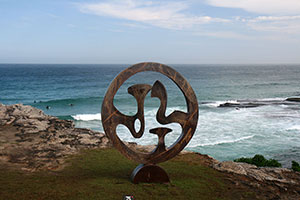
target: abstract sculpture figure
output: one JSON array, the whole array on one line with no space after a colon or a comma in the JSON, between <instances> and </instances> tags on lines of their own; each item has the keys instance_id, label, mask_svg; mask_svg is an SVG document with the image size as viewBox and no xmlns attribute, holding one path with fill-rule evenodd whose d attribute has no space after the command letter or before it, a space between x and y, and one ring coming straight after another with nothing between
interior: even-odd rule
<instances>
[{"instance_id":1,"label":"abstract sculpture figure","mask_svg":"<svg viewBox=\"0 0 300 200\"><path fill-rule=\"evenodd\" d=\"M165 65L158 63L139 63L128 68L121 72L112 82L109 87L103 100L101 114L103 127L106 134L113 144L122 154L128 158L141 163L133 172L131 178L134 183L145 182L169 182L169 178L166 172L156 164L170 159L177 155L188 143L191 139L196 129L198 120L198 104L196 96L190 84L177 72L173 69ZM121 86L126 80L137 73L147 71L151 71L160 73L168 77L177 85L184 95L187 106L187 112L175 111L167 116L165 115L167 106L167 93L165 87L160 81L156 81L153 86L146 84L137 84L128 88L128 93L132 95L136 99L138 108L137 112L134 116L129 116L121 113L113 104L114 97ZM167 134L173 130L163 127L151 128L150 133L158 135L158 143L156 149L150 153L138 152L130 148L120 140L116 132L117 126L121 124L125 125L129 130L134 138L139 138L143 136L145 127L144 110L144 101L146 96L151 90L151 97L157 97L160 101L160 106L155 117L159 123L164 125L172 123L176 123L180 124L182 131L180 136L175 143L168 148L166 148L164 139ZM139 120L141 125L140 130L136 131L134 125L136 120Z\"/></svg>"}]
</instances>

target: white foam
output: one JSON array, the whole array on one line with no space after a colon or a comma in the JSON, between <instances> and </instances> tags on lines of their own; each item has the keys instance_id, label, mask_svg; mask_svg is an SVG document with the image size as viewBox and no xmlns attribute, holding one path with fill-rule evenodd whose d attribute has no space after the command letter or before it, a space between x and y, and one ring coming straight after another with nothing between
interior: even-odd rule
<instances>
[{"instance_id":1,"label":"white foam","mask_svg":"<svg viewBox=\"0 0 300 200\"><path fill-rule=\"evenodd\" d=\"M249 135L251 136L247 136L231 140L223 140L212 142L205 143L203 144L194 145L190 145L187 147L192 147L207 146L212 146L222 144L234 143L245 140L253 138L256 135Z\"/></svg>"},{"instance_id":2,"label":"white foam","mask_svg":"<svg viewBox=\"0 0 300 200\"><path fill-rule=\"evenodd\" d=\"M101 113L96 113L98 114L82 114L72 115L71 117L76 120L86 121L97 120L101 120Z\"/></svg>"},{"instance_id":3,"label":"white foam","mask_svg":"<svg viewBox=\"0 0 300 200\"><path fill-rule=\"evenodd\" d=\"M167 116L172 113L172 112L178 110L176 111L188 112L185 110L187 109L183 107L185 106L179 107L181 106L175 106L173 107L167 107L165 115ZM146 107L144 113L145 115L146 116L156 116L157 110L158 112L158 107L156 108L152 108L148 109Z\"/></svg>"},{"instance_id":4,"label":"white foam","mask_svg":"<svg viewBox=\"0 0 300 200\"><path fill-rule=\"evenodd\" d=\"M276 97L274 98L267 98L257 99L260 101L283 101L287 99L285 98Z\"/></svg>"},{"instance_id":5,"label":"white foam","mask_svg":"<svg viewBox=\"0 0 300 200\"><path fill-rule=\"evenodd\" d=\"M278 105L283 108L288 108L290 106L286 105L282 104L283 105Z\"/></svg>"},{"instance_id":6,"label":"white foam","mask_svg":"<svg viewBox=\"0 0 300 200\"><path fill-rule=\"evenodd\" d=\"M286 129L288 130L295 130L300 131L300 125L295 125L289 128Z\"/></svg>"},{"instance_id":7,"label":"white foam","mask_svg":"<svg viewBox=\"0 0 300 200\"><path fill-rule=\"evenodd\" d=\"M237 104L238 103L237 100L229 100L227 101L219 101L208 103L203 104L201 105L205 105L209 107L218 107L223 104L228 103Z\"/></svg>"},{"instance_id":8,"label":"white foam","mask_svg":"<svg viewBox=\"0 0 300 200\"><path fill-rule=\"evenodd\" d=\"M246 100L232 100L222 101L218 101L207 103L202 104L202 105L210 107L218 107L223 104L227 103L238 104L242 102L249 102L249 103L253 101L254 102L259 102L264 101L268 102L277 101L275 102L283 101L286 99L284 98L262 98L264 99L260 99Z\"/></svg>"}]
</instances>

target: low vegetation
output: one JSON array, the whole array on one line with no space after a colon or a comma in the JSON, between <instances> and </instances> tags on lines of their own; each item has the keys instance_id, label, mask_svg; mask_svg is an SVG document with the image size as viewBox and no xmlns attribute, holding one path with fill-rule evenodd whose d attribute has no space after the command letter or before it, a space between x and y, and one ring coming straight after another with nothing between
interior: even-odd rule
<instances>
[{"instance_id":1,"label":"low vegetation","mask_svg":"<svg viewBox=\"0 0 300 200\"><path fill-rule=\"evenodd\" d=\"M300 172L300 167L299 163L295 162L297 161L292 161L292 170L295 171Z\"/></svg>"},{"instance_id":2,"label":"low vegetation","mask_svg":"<svg viewBox=\"0 0 300 200\"><path fill-rule=\"evenodd\" d=\"M272 159L267 160L263 155L256 154L253 158L243 158L245 157L239 158L234 160L234 162L242 162L255 165L259 167L279 167L283 166L276 160Z\"/></svg>"},{"instance_id":3,"label":"low vegetation","mask_svg":"<svg viewBox=\"0 0 300 200\"><path fill-rule=\"evenodd\" d=\"M170 177L172 183L166 184L133 184L130 180L130 175L133 170L138 164L127 159L114 149L104 149L102 150L85 150L80 155L72 156L67 165L62 171L43 171L32 173L16 170L9 169L8 167L0 166L0 199L52 199L69 199L106 199L110 200L115 199L123 199L123 195L132 195L137 199L165 199L230 199L255 199L256 195L256 191L239 188L221 173L201 163L201 158L196 154L190 154L180 155L171 160L159 165L166 170Z\"/></svg>"}]
</instances>

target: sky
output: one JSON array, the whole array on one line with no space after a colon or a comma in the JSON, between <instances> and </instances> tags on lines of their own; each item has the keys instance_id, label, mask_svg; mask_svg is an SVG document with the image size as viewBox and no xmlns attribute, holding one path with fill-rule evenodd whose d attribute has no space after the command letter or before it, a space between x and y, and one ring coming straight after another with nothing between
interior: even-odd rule
<instances>
[{"instance_id":1,"label":"sky","mask_svg":"<svg viewBox=\"0 0 300 200\"><path fill-rule=\"evenodd\" d=\"M0 0L0 63L30 63L111 64L132 64L147 61L159 62L169 64L235 64L300 63L300 0L187 0L183 1L155 0L51 0Z\"/></svg>"}]
</instances>

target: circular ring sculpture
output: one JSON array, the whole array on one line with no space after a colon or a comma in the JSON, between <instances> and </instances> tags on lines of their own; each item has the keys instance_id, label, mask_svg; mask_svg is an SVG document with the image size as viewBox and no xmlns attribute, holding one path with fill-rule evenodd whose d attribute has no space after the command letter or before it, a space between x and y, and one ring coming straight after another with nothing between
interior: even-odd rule
<instances>
[{"instance_id":1,"label":"circular ring sculpture","mask_svg":"<svg viewBox=\"0 0 300 200\"><path fill-rule=\"evenodd\" d=\"M156 180L155 178L159 177L156 173L163 173L167 176L165 172L161 172L161 168L155 165L156 164L170 159L177 155L188 143L191 139L196 129L198 120L198 104L196 96L192 88L182 75L170 67L159 63L148 62L136 64L126 69L117 75L110 85L103 100L101 114L103 127L106 134L116 148L125 156L142 164L135 169L133 173L133 182L140 182L134 180L134 177L144 176L148 176L148 180L142 180L141 182L169 182L169 178L162 180ZM128 93L130 94L136 99L138 108L137 113L132 116L122 114L113 104L114 97L123 83L132 76L138 73L147 71L151 71L160 73L168 77L177 85L184 95L187 106L187 112L178 111L174 111L167 116L165 114L167 106L167 93L165 87L160 81L156 81L153 86L146 84L137 84L128 88ZM180 124L182 131L180 136L174 144L168 148L166 148L164 139L167 134L173 130L163 127L157 127L150 130L150 133L158 135L158 144L155 150L149 153L138 152L130 148L120 140L116 132L117 126L121 124L125 125L129 130L134 138L139 138L143 136L145 127L144 112L144 101L146 96L151 90L151 97L157 97L160 101L160 106L156 115L156 120L161 124L166 125L164 124L176 123ZM136 120L139 120L141 125L140 130L136 131L134 125ZM153 178L150 178L149 172Z\"/></svg>"}]
</instances>

